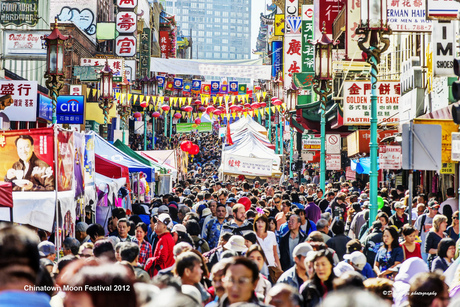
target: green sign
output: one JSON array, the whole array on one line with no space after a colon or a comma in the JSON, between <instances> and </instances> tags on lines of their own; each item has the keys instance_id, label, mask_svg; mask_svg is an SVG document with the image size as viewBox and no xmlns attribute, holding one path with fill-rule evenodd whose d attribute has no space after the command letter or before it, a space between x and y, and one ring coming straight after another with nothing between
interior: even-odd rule
<instances>
[{"instance_id":1,"label":"green sign","mask_svg":"<svg viewBox=\"0 0 460 307\"><path fill-rule=\"evenodd\" d=\"M94 132L99 133L100 125L97 121L90 120L86 120L85 123L85 130L88 131L96 131Z\"/></svg>"},{"instance_id":2,"label":"green sign","mask_svg":"<svg viewBox=\"0 0 460 307\"><path fill-rule=\"evenodd\" d=\"M103 66L73 66L73 76L77 78L82 82L89 81L97 81L101 78L97 72L103 69Z\"/></svg>"},{"instance_id":3,"label":"green sign","mask_svg":"<svg viewBox=\"0 0 460 307\"><path fill-rule=\"evenodd\" d=\"M176 124L176 133L189 133L193 131L204 132L212 132L212 123L202 123L198 125L194 123L180 123Z\"/></svg>"},{"instance_id":4,"label":"green sign","mask_svg":"<svg viewBox=\"0 0 460 307\"><path fill-rule=\"evenodd\" d=\"M20 25L36 26L38 19L38 0L0 0L0 24L5 25L11 25L22 26Z\"/></svg>"},{"instance_id":5,"label":"green sign","mask_svg":"<svg viewBox=\"0 0 460 307\"><path fill-rule=\"evenodd\" d=\"M150 67L151 44L151 32L150 28L144 28L141 37L140 51L139 55L140 59L139 58L140 62L139 68L140 66L140 72L139 72L141 77L149 75Z\"/></svg>"},{"instance_id":6,"label":"green sign","mask_svg":"<svg viewBox=\"0 0 460 307\"><path fill-rule=\"evenodd\" d=\"M302 74L296 74L297 76L293 79L299 79L294 81L295 84L303 89L306 96L307 104L311 102L313 93L312 83L315 72L314 58L315 52L315 46L311 44L314 38L313 23L314 17L313 12L314 10L313 5L302 5L302 23L301 27L302 35L302 53L301 51L302 58L301 62L302 62L301 68Z\"/></svg>"}]
</instances>

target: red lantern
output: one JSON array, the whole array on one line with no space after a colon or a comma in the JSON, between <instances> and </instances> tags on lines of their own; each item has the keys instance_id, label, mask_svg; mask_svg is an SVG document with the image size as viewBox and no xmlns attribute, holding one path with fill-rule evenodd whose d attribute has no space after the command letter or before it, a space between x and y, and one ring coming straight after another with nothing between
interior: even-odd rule
<instances>
[{"instance_id":1,"label":"red lantern","mask_svg":"<svg viewBox=\"0 0 460 307\"><path fill-rule=\"evenodd\" d=\"M179 113L175 113L173 116L175 117L173 118L179 119L183 116Z\"/></svg>"},{"instance_id":2,"label":"red lantern","mask_svg":"<svg viewBox=\"0 0 460 307\"><path fill-rule=\"evenodd\" d=\"M221 115L222 113L223 112L219 109L217 109L212 113L215 115Z\"/></svg>"},{"instance_id":3,"label":"red lantern","mask_svg":"<svg viewBox=\"0 0 460 307\"><path fill-rule=\"evenodd\" d=\"M213 106L211 105L207 107L206 110L207 113L212 113L217 109Z\"/></svg>"},{"instance_id":4,"label":"red lantern","mask_svg":"<svg viewBox=\"0 0 460 307\"><path fill-rule=\"evenodd\" d=\"M229 108L232 113L236 112L240 112L242 111L242 107L239 105L234 105Z\"/></svg>"},{"instance_id":5,"label":"red lantern","mask_svg":"<svg viewBox=\"0 0 460 307\"><path fill-rule=\"evenodd\" d=\"M260 86L256 86L253 88L257 91L260 91L261 89L261 87Z\"/></svg>"},{"instance_id":6,"label":"red lantern","mask_svg":"<svg viewBox=\"0 0 460 307\"><path fill-rule=\"evenodd\" d=\"M278 100L278 97L272 97L271 100L273 102L276 100Z\"/></svg>"},{"instance_id":7,"label":"red lantern","mask_svg":"<svg viewBox=\"0 0 460 307\"><path fill-rule=\"evenodd\" d=\"M283 102L279 99L276 100L271 103L276 106L278 106L282 104Z\"/></svg>"},{"instance_id":8,"label":"red lantern","mask_svg":"<svg viewBox=\"0 0 460 307\"><path fill-rule=\"evenodd\" d=\"M260 107L259 103L253 103L250 105L252 110L254 110Z\"/></svg>"},{"instance_id":9,"label":"red lantern","mask_svg":"<svg viewBox=\"0 0 460 307\"><path fill-rule=\"evenodd\" d=\"M201 105L198 109L198 111L203 112L207 111L206 110L206 107L202 106Z\"/></svg>"},{"instance_id":10,"label":"red lantern","mask_svg":"<svg viewBox=\"0 0 460 307\"><path fill-rule=\"evenodd\" d=\"M190 154L193 156L197 154L198 154L200 148L199 147L197 144L192 143L189 153Z\"/></svg>"},{"instance_id":11,"label":"red lantern","mask_svg":"<svg viewBox=\"0 0 460 307\"><path fill-rule=\"evenodd\" d=\"M266 102L261 102L259 105L259 107L264 108L267 106Z\"/></svg>"},{"instance_id":12,"label":"red lantern","mask_svg":"<svg viewBox=\"0 0 460 307\"><path fill-rule=\"evenodd\" d=\"M170 110L170 106L165 104L166 105L162 105L161 108L163 111L169 111Z\"/></svg>"},{"instance_id":13,"label":"red lantern","mask_svg":"<svg viewBox=\"0 0 460 307\"><path fill-rule=\"evenodd\" d=\"M142 108L146 108L148 106L148 102L145 100L143 100L140 104L140 105Z\"/></svg>"},{"instance_id":14,"label":"red lantern","mask_svg":"<svg viewBox=\"0 0 460 307\"><path fill-rule=\"evenodd\" d=\"M136 120L139 121L141 120L142 116L143 115L139 112L135 112L133 115Z\"/></svg>"},{"instance_id":15,"label":"red lantern","mask_svg":"<svg viewBox=\"0 0 460 307\"><path fill-rule=\"evenodd\" d=\"M191 106L185 106L184 109L185 112L192 112L193 111L193 107Z\"/></svg>"},{"instance_id":16,"label":"red lantern","mask_svg":"<svg viewBox=\"0 0 460 307\"><path fill-rule=\"evenodd\" d=\"M156 111L152 113L152 115L154 118L158 118L162 115L158 112Z\"/></svg>"},{"instance_id":17,"label":"red lantern","mask_svg":"<svg viewBox=\"0 0 460 307\"><path fill-rule=\"evenodd\" d=\"M201 119L200 118L196 118L194 121L196 125L197 123L197 125L201 124Z\"/></svg>"},{"instance_id":18,"label":"red lantern","mask_svg":"<svg viewBox=\"0 0 460 307\"><path fill-rule=\"evenodd\" d=\"M180 144L180 146L181 150L185 152L189 152L193 144L191 141L182 141Z\"/></svg>"},{"instance_id":19,"label":"red lantern","mask_svg":"<svg viewBox=\"0 0 460 307\"><path fill-rule=\"evenodd\" d=\"M200 105L201 103L201 101L199 100L197 100L193 103L196 105Z\"/></svg>"},{"instance_id":20,"label":"red lantern","mask_svg":"<svg viewBox=\"0 0 460 307\"><path fill-rule=\"evenodd\" d=\"M248 97L252 97L253 93L253 91L252 90L248 90L246 94L250 96Z\"/></svg>"}]
</instances>

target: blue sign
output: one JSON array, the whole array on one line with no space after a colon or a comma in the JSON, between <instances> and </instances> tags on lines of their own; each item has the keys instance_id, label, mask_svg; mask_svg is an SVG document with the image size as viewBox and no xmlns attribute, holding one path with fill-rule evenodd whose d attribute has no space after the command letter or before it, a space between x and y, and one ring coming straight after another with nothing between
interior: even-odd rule
<instances>
[{"instance_id":1,"label":"blue sign","mask_svg":"<svg viewBox=\"0 0 460 307\"><path fill-rule=\"evenodd\" d=\"M38 117L48 121L52 121L52 99L49 98L40 94L38 94Z\"/></svg>"},{"instance_id":2,"label":"blue sign","mask_svg":"<svg viewBox=\"0 0 460 307\"><path fill-rule=\"evenodd\" d=\"M57 123L62 124L84 124L84 96L80 95L67 95L65 96L59 96L57 100L57 106L56 111L57 119Z\"/></svg>"},{"instance_id":3,"label":"blue sign","mask_svg":"<svg viewBox=\"0 0 460 307\"><path fill-rule=\"evenodd\" d=\"M238 93L238 81L229 81L229 91L233 93Z\"/></svg>"},{"instance_id":4,"label":"blue sign","mask_svg":"<svg viewBox=\"0 0 460 307\"><path fill-rule=\"evenodd\" d=\"M272 44L272 77L276 77L278 71L282 70L283 47L283 42L279 41L273 41Z\"/></svg>"},{"instance_id":5,"label":"blue sign","mask_svg":"<svg viewBox=\"0 0 460 307\"><path fill-rule=\"evenodd\" d=\"M174 89L183 89L183 79L181 78L174 78Z\"/></svg>"},{"instance_id":6,"label":"blue sign","mask_svg":"<svg viewBox=\"0 0 460 307\"><path fill-rule=\"evenodd\" d=\"M211 81L211 93L216 94L219 92L220 88L220 81Z\"/></svg>"},{"instance_id":7,"label":"blue sign","mask_svg":"<svg viewBox=\"0 0 460 307\"><path fill-rule=\"evenodd\" d=\"M201 91L201 80L196 80L196 79L192 81L192 90L195 91Z\"/></svg>"}]
</instances>

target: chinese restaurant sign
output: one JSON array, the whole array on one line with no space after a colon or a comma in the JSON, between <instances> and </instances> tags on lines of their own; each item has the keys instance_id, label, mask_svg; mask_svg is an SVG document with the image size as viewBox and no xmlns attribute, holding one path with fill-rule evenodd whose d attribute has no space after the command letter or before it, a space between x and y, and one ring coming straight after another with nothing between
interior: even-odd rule
<instances>
[{"instance_id":1,"label":"chinese restaurant sign","mask_svg":"<svg viewBox=\"0 0 460 307\"><path fill-rule=\"evenodd\" d=\"M112 69L113 73L113 78L114 82L121 82L124 72L125 68L125 64L124 59L108 59L108 64L111 69ZM80 65L83 66L104 66L106 62L106 59L98 58L81 58L80 61Z\"/></svg>"},{"instance_id":2,"label":"chinese restaurant sign","mask_svg":"<svg viewBox=\"0 0 460 307\"><path fill-rule=\"evenodd\" d=\"M370 125L371 109L371 83L368 81L346 81L343 83L344 93L344 102L343 109L344 125ZM376 83L377 95L377 112L378 122L398 123L399 119L397 115L399 111L400 85L400 81L382 81Z\"/></svg>"},{"instance_id":3,"label":"chinese restaurant sign","mask_svg":"<svg viewBox=\"0 0 460 307\"><path fill-rule=\"evenodd\" d=\"M54 162L53 145L53 128L45 128L43 129L17 130L4 132L0 132L0 178L7 182L12 182L13 186L13 191L53 191L55 187L55 182L53 160Z\"/></svg>"},{"instance_id":4,"label":"chinese restaurant sign","mask_svg":"<svg viewBox=\"0 0 460 307\"><path fill-rule=\"evenodd\" d=\"M224 173L239 174L243 175L264 176L272 176L272 169L273 159L267 159L253 158L235 155L229 154L224 154L223 169Z\"/></svg>"}]
</instances>

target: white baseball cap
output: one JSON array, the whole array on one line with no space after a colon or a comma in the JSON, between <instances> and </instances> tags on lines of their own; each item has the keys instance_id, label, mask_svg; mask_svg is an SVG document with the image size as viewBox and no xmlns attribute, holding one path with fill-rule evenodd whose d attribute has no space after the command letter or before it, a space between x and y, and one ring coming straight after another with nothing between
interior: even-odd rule
<instances>
[{"instance_id":1,"label":"white baseball cap","mask_svg":"<svg viewBox=\"0 0 460 307\"><path fill-rule=\"evenodd\" d=\"M355 251L350 254L346 254L342 257L346 260L349 260L349 263L359 270L360 271L362 271L367 261L366 257L362 252L358 251Z\"/></svg>"}]
</instances>

